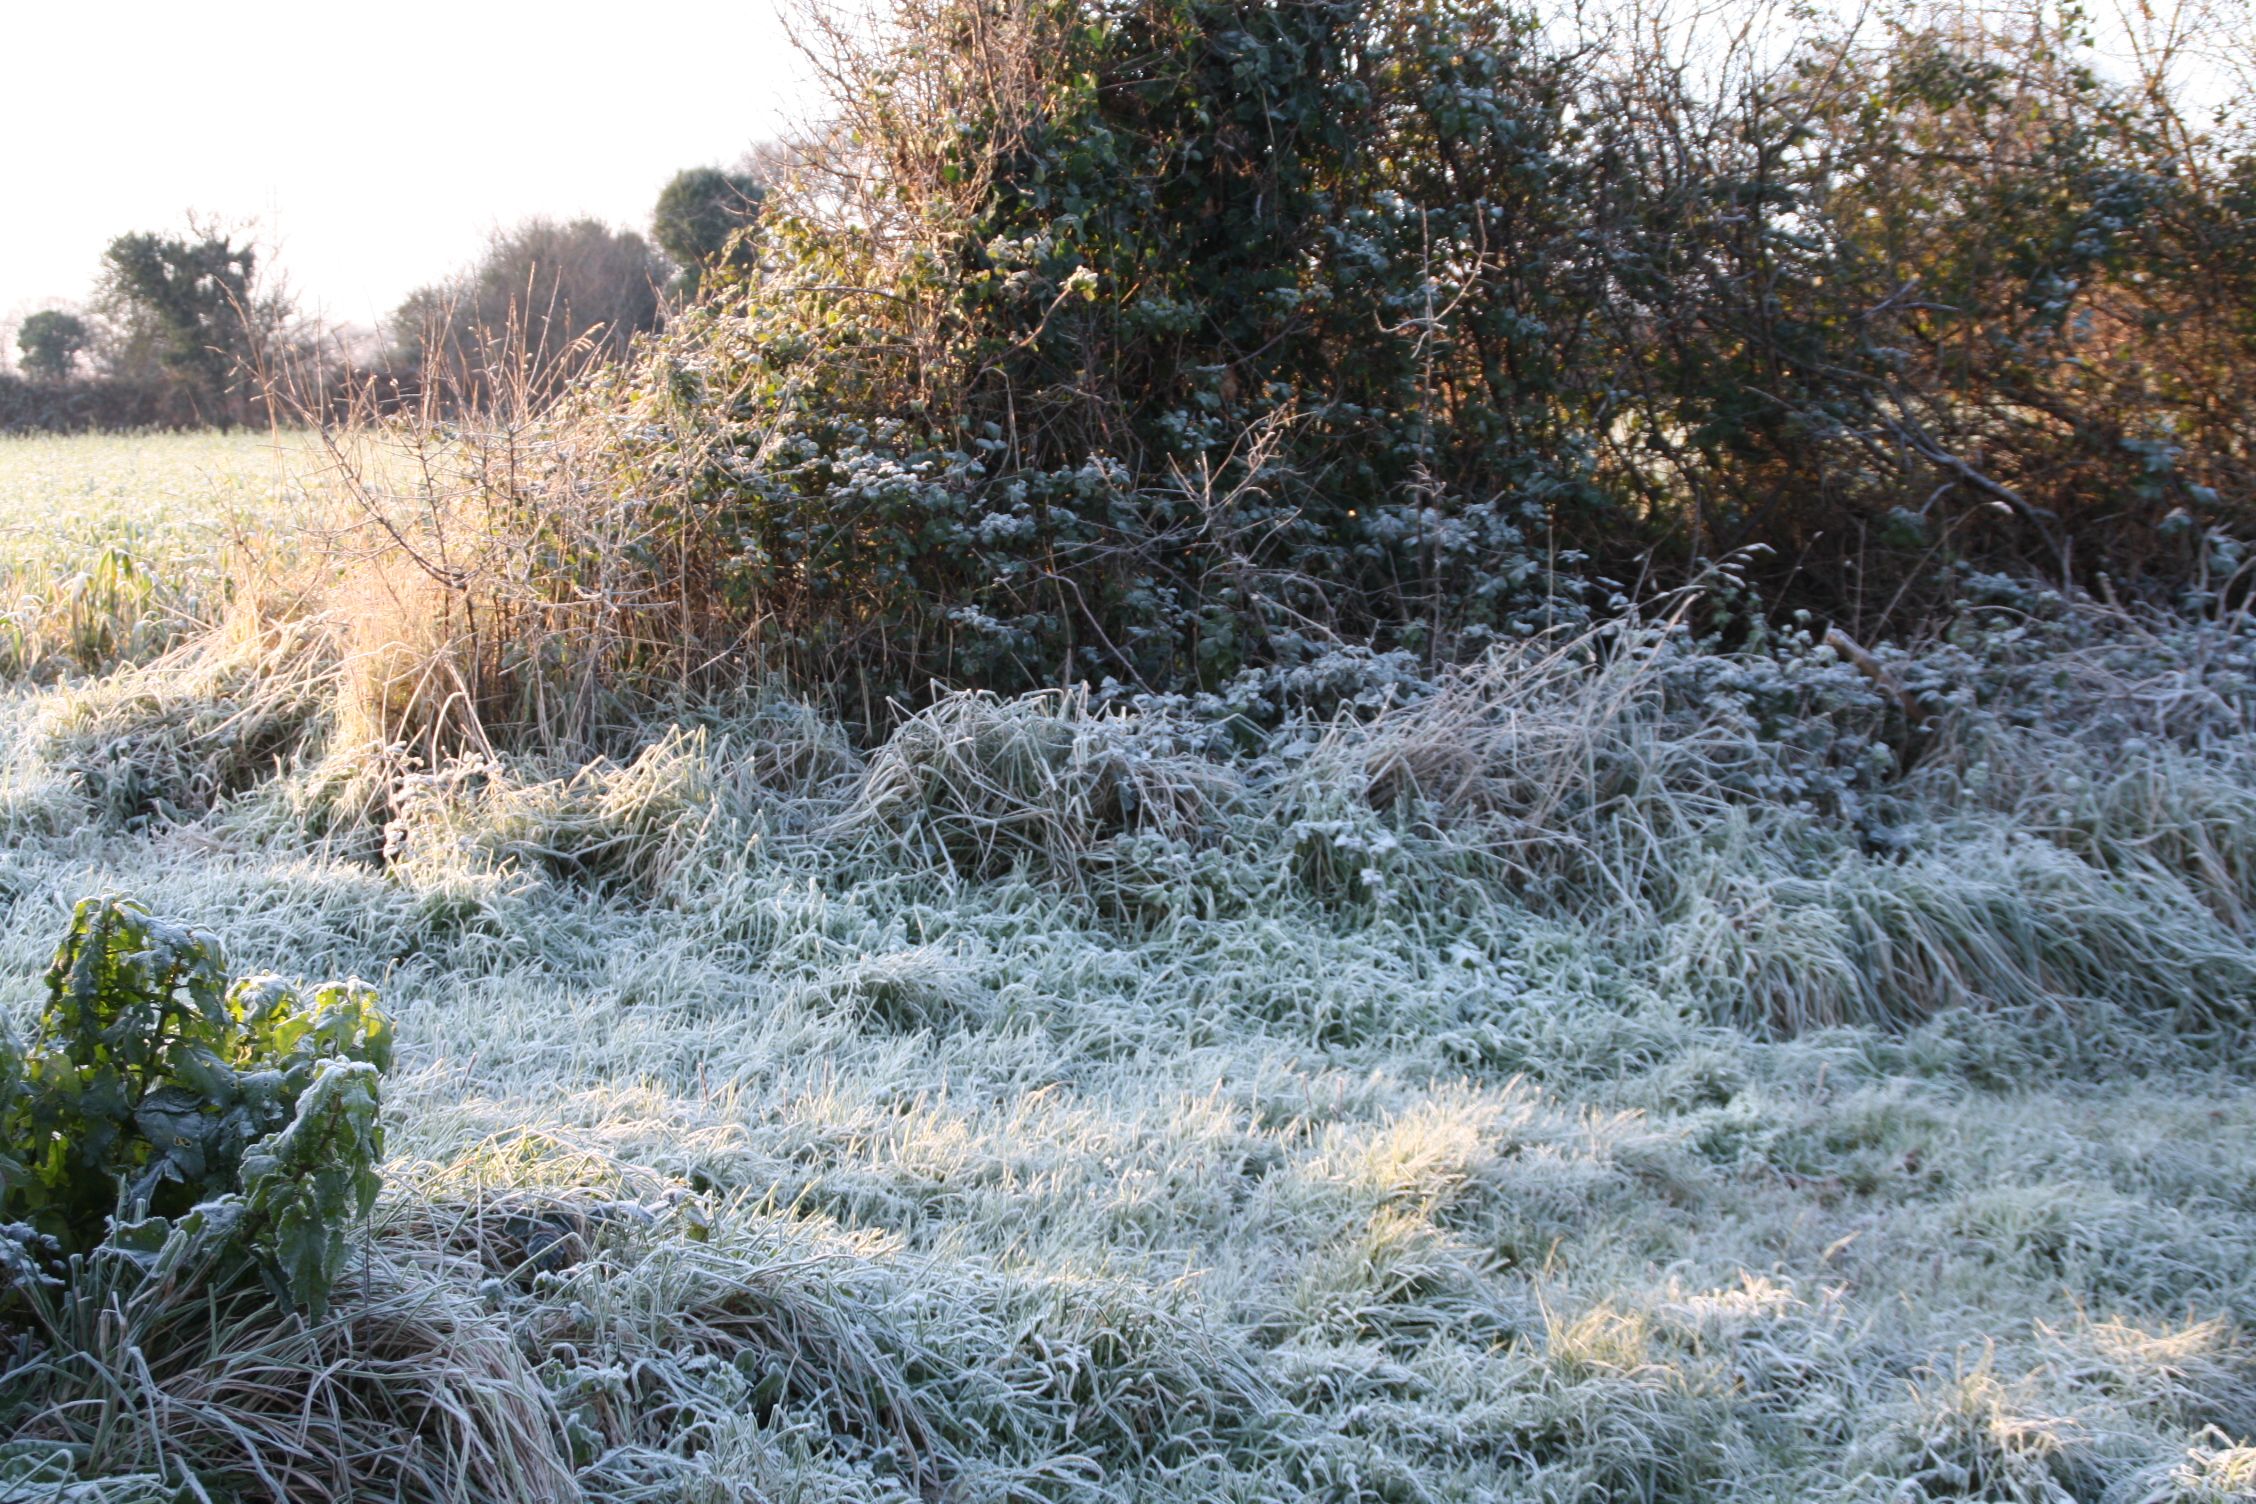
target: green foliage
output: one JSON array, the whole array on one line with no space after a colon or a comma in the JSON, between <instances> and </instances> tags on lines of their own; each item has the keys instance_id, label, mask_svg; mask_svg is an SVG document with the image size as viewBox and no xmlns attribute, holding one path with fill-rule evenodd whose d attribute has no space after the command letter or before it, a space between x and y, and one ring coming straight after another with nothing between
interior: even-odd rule
<instances>
[{"instance_id":1,"label":"green foliage","mask_svg":"<svg viewBox=\"0 0 2256 1504\"><path fill-rule=\"evenodd\" d=\"M289 1123L248 1146L241 1163L242 1219L296 1301L318 1313L341 1269L346 1252L344 1229L368 1216L382 1182L376 1166L382 1155L377 1066L367 1061L330 1058L319 1061Z\"/></svg>"},{"instance_id":2,"label":"green foliage","mask_svg":"<svg viewBox=\"0 0 2256 1504\"><path fill-rule=\"evenodd\" d=\"M128 900L106 897L81 901L47 975L48 998L30 1049L0 1056L0 1138L18 1158L0 1164L0 1221L19 1223L65 1257L94 1249L113 1228L129 1245L153 1249L174 1231L215 1235L254 1253L298 1302L318 1312L343 1255L346 1230L374 1204L382 1146L376 1077L391 1064L391 1027L362 983L328 983L305 990L271 976L230 981L215 937L153 915Z\"/></svg>"},{"instance_id":3,"label":"green foliage","mask_svg":"<svg viewBox=\"0 0 2256 1504\"><path fill-rule=\"evenodd\" d=\"M2245 313L2252 211L2245 141L2173 131L2153 97L2097 78L2066 31L1965 21L1840 34L1815 24L1768 61L1736 53L1702 84L1646 45L1583 49L1494 0L1003 4L897 0L872 44L838 62L840 142L804 184L778 180L726 286L555 417L565 457L547 480L513 468L504 516L547 612L633 578L648 642L700 643L672 663L736 663L751 642L766 670L864 707L925 703L933 681L1010 693L1080 682L1215 693L1249 670L1305 668L1342 639L1440 666L1600 611L1624 579L1690 582L1731 558L1767 605L1808 608L1861 641L1950 613L1972 574L2003 568L2176 597L2220 579L2214 540L2256 518L2245 435L2256 401ZM607 672L622 683L660 660L641 652Z\"/></svg>"},{"instance_id":4,"label":"green foliage","mask_svg":"<svg viewBox=\"0 0 2256 1504\"><path fill-rule=\"evenodd\" d=\"M25 371L32 376L46 380L62 380L71 375L77 359L92 343L92 331L84 319L66 311L44 310L27 316L18 330L17 341Z\"/></svg>"},{"instance_id":5,"label":"green foliage","mask_svg":"<svg viewBox=\"0 0 2256 1504\"><path fill-rule=\"evenodd\" d=\"M756 222L766 193L765 185L752 174L701 166L677 172L660 193L653 212L652 233L658 247L680 267L683 286L694 294L707 265L726 257L738 231Z\"/></svg>"}]
</instances>

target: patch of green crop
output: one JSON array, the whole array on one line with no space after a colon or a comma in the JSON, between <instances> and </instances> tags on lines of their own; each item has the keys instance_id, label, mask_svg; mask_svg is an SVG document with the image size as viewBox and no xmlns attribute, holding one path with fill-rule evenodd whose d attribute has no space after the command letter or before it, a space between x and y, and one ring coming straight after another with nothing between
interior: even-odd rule
<instances>
[{"instance_id":1,"label":"patch of green crop","mask_svg":"<svg viewBox=\"0 0 2256 1504\"><path fill-rule=\"evenodd\" d=\"M319 1313L346 1252L347 1232L373 1207L383 1146L376 1080L391 1063L391 1028L367 986L349 982L301 988L271 975L230 980L215 937L155 916L131 901L108 897L80 902L46 976L47 998L28 1048L0 1047L0 1221L31 1258L59 1272L104 1246L155 1254L176 1234L240 1246L298 1304Z\"/></svg>"}]
</instances>

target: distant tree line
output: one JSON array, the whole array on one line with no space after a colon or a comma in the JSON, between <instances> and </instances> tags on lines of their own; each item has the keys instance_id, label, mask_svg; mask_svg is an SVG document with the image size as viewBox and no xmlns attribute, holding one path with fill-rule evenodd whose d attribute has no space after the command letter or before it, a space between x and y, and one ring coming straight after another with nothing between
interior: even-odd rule
<instances>
[{"instance_id":1,"label":"distant tree line","mask_svg":"<svg viewBox=\"0 0 2256 1504\"><path fill-rule=\"evenodd\" d=\"M287 297L259 285L257 249L224 229L193 228L186 234L133 233L117 237L106 250L93 304L84 312L49 308L26 317L15 334L21 376L0 377L0 428L162 427L229 426L254 420L259 406L256 373L278 343L294 338L294 313Z\"/></svg>"},{"instance_id":2,"label":"distant tree line","mask_svg":"<svg viewBox=\"0 0 2256 1504\"><path fill-rule=\"evenodd\" d=\"M635 337L659 326L670 295L676 301L697 297L707 268L739 259L740 233L756 221L766 192L758 170L705 167L682 170L663 188L653 212L652 239L587 218L563 221L538 216L494 235L478 262L458 276L420 288L404 300L389 320L387 368L396 380L413 382L444 403L479 402L494 396L497 385L624 355Z\"/></svg>"},{"instance_id":3,"label":"distant tree line","mask_svg":"<svg viewBox=\"0 0 2256 1504\"><path fill-rule=\"evenodd\" d=\"M615 358L660 322L669 301L696 297L706 266L728 261L733 237L756 219L765 190L756 171L706 167L679 172L657 200L652 239L587 218L565 221L537 217L496 233L476 263L460 275L419 288L392 313L373 358L342 353L301 322L288 292L261 278L260 254L248 238L220 229L193 226L186 234L131 233L117 237L106 250L95 297L85 310L45 309L26 316L15 332L18 375L0 373L0 430L221 426L267 421L275 382L287 384L293 409L315 391L378 391L397 402L438 387L453 401L478 400L502 368L571 369L588 360Z\"/></svg>"}]
</instances>

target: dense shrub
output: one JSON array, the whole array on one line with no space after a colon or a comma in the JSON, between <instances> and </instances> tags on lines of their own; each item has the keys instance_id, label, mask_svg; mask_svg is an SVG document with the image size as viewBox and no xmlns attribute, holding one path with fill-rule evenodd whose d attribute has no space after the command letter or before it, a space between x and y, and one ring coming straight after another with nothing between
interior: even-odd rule
<instances>
[{"instance_id":1,"label":"dense shrub","mask_svg":"<svg viewBox=\"0 0 2256 1504\"><path fill-rule=\"evenodd\" d=\"M1861 641L1943 620L1996 571L2212 607L2243 590L2233 530L2249 523L2256 356L2247 331L2250 143L2226 130L2189 131L2166 90L2105 83L2062 27L1915 18L1867 33L1811 28L1772 61L1733 51L1700 79L1646 43L1580 48L1492 0L1246 2L1242 0L900 0L873 34L836 39L837 132L767 197L748 267L708 279L706 302L536 420L513 415L459 468L478 567L438 581L459 604L481 707L502 723L603 686L653 692L750 672L830 694L870 730L929 700L932 682L1010 692L1110 680L1132 691L1222 692L1249 673L1298 672L1352 642L1426 672L1609 611L1633 586L1709 579L1724 560L1748 587L1739 617L1801 608Z\"/></svg>"},{"instance_id":2,"label":"dense shrub","mask_svg":"<svg viewBox=\"0 0 2256 1504\"><path fill-rule=\"evenodd\" d=\"M1450 427L1436 425L1432 275L1447 252L1432 217L1404 201L1390 162L1428 155L1441 137L1497 159L1477 187L1450 184L1459 216L1487 195L1526 211L1511 254L1535 265L1570 252L1576 208L1560 188L1565 66L1498 14L1390 17L1352 3L1138 6L1086 19L1067 7L907 9L897 52L862 60L861 93L842 101L868 154L837 165L876 186L865 215L771 214L767 266L657 348L613 442L690 526L716 529L708 552L719 608L758 611L765 650L816 681L869 673L880 692L918 695L932 675L1009 689L1108 677L1143 685L1217 685L1248 665L1304 655L1310 622L1392 621L1398 641L1433 651L1576 613L1548 568L1554 512L1588 503L1588 468L1539 401L1499 391ZM1450 489L1468 456L1512 450L1508 481L1459 506ZM1476 120L1437 96L1477 89L1489 100ZM1496 310L1493 333L1533 329L1533 314ZM1497 359L1540 365L1533 349Z\"/></svg>"}]
</instances>

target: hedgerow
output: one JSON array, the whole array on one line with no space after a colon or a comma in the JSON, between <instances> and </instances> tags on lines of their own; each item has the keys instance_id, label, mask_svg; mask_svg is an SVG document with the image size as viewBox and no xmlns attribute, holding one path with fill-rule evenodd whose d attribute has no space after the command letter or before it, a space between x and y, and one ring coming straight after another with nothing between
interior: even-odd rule
<instances>
[{"instance_id":1,"label":"hedgerow","mask_svg":"<svg viewBox=\"0 0 2256 1504\"><path fill-rule=\"evenodd\" d=\"M827 700L870 737L947 686L1005 693L1114 681L1128 693L1220 694L1249 675L1302 673L1348 645L1429 675L1502 643L1579 627L1728 564L1750 587L1729 601L1732 630L1760 635L1800 611L1858 643L1934 629L2007 574L2126 600L2228 610L2242 595L2252 477L2241 444L2256 375L2244 336L2250 145L2228 116L2197 130L2166 87L2113 84L2090 66L2074 19L1904 18L1858 32L1808 22L1779 48L1725 50L1703 82L1647 38L1595 45L1488 0L1082 3L1064 0L908 0L830 38L836 130L768 200L741 266L636 353L543 407L494 415L430 453L458 497L370 499L392 536L420 538L455 672L493 730L586 737L589 716L749 677Z\"/></svg>"}]
</instances>

